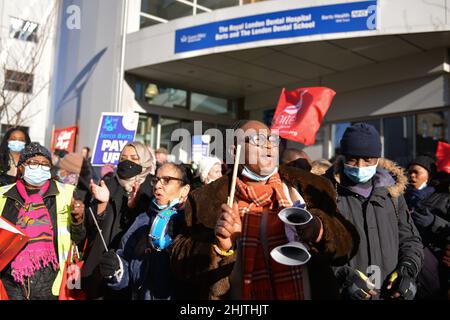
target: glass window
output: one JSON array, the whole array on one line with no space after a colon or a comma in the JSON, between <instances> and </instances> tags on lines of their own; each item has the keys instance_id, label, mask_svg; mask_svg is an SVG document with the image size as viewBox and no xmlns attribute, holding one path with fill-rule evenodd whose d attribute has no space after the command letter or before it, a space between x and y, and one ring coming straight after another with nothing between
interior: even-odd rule
<instances>
[{"instance_id":1,"label":"glass window","mask_svg":"<svg viewBox=\"0 0 450 320\"><path fill-rule=\"evenodd\" d=\"M351 124L350 122L343 122L341 123L337 123L332 125L333 136L334 138L332 142L333 149L334 153L334 155L338 155L340 152L340 142L345 131Z\"/></svg>"},{"instance_id":2,"label":"glass window","mask_svg":"<svg viewBox=\"0 0 450 320\"><path fill-rule=\"evenodd\" d=\"M157 21L147 17L141 16L140 17L140 27L141 29L147 27L155 25L160 23L162 22Z\"/></svg>"},{"instance_id":3,"label":"glass window","mask_svg":"<svg viewBox=\"0 0 450 320\"><path fill-rule=\"evenodd\" d=\"M223 114L228 114L228 101L225 99L214 97L208 96L201 94L196 93L192 93L191 98L191 111L208 114L218 115Z\"/></svg>"},{"instance_id":4,"label":"glass window","mask_svg":"<svg viewBox=\"0 0 450 320\"><path fill-rule=\"evenodd\" d=\"M34 78L33 74L24 73L11 70L6 70L4 87L6 90L15 91L26 93L32 93L33 87L33 82Z\"/></svg>"},{"instance_id":5,"label":"glass window","mask_svg":"<svg viewBox=\"0 0 450 320\"><path fill-rule=\"evenodd\" d=\"M13 38L25 41L37 42L37 36L38 24L33 22L12 17L10 19L10 37Z\"/></svg>"},{"instance_id":6,"label":"glass window","mask_svg":"<svg viewBox=\"0 0 450 320\"><path fill-rule=\"evenodd\" d=\"M171 107L187 108L187 91L173 88L166 87L152 83L137 81L135 89L135 96L137 100L141 101L145 101L150 104L153 104L166 107Z\"/></svg>"},{"instance_id":7,"label":"glass window","mask_svg":"<svg viewBox=\"0 0 450 320\"><path fill-rule=\"evenodd\" d=\"M239 5L239 0L197 0L197 4L202 6L213 10L228 7L235 6Z\"/></svg>"},{"instance_id":8,"label":"glass window","mask_svg":"<svg viewBox=\"0 0 450 320\"><path fill-rule=\"evenodd\" d=\"M154 115L140 115L139 118L138 128L137 128L135 140L143 143L149 146L154 149L155 149L157 141L156 142L157 136L157 127L158 117Z\"/></svg>"},{"instance_id":9,"label":"glass window","mask_svg":"<svg viewBox=\"0 0 450 320\"><path fill-rule=\"evenodd\" d=\"M193 5L191 5L173 0L141 0L141 12L143 12L161 18L168 20L172 20L178 18L193 15Z\"/></svg>"},{"instance_id":10,"label":"glass window","mask_svg":"<svg viewBox=\"0 0 450 320\"><path fill-rule=\"evenodd\" d=\"M383 118L384 148L384 157L394 161L405 168L413 157L414 142L413 129L413 116L402 116L400 117Z\"/></svg>"},{"instance_id":11,"label":"glass window","mask_svg":"<svg viewBox=\"0 0 450 320\"><path fill-rule=\"evenodd\" d=\"M449 111L438 111L440 112L435 112L420 114L415 115L416 127L416 151L417 155L428 153L435 154L437 147L437 141L448 141L449 137L448 131L449 119Z\"/></svg>"}]
</instances>

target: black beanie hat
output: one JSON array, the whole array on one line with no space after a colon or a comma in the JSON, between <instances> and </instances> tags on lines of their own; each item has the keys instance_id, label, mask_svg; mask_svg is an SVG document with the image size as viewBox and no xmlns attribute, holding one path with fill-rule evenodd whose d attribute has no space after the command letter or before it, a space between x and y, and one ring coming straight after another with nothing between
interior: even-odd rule
<instances>
[{"instance_id":1,"label":"black beanie hat","mask_svg":"<svg viewBox=\"0 0 450 320\"><path fill-rule=\"evenodd\" d=\"M38 143L37 142L33 142L25 146L25 148L21 151L19 160L18 165L18 166L23 164L24 162L33 157L39 155L43 156L47 159L48 159L50 163L52 162L51 155L49 151Z\"/></svg>"},{"instance_id":2,"label":"black beanie hat","mask_svg":"<svg viewBox=\"0 0 450 320\"><path fill-rule=\"evenodd\" d=\"M378 132L375 127L369 124L365 123L356 123L346 129L342 138L340 142L341 153L345 155L349 155L367 157L372 157L377 158L381 157L381 151L382 149L380 136Z\"/></svg>"},{"instance_id":3,"label":"black beanie hat","mask_svg":"<svg viewBox=\"0 0 450 320\"><path fill-rule=\"evenodd\" d=\"M435 161L436 160L431 157L426 155L420 155L412 161L408 166L409 167L412 165L418 165L424 168L431 174L435 173L436 169Z\"/></svg>"}]
</instances>

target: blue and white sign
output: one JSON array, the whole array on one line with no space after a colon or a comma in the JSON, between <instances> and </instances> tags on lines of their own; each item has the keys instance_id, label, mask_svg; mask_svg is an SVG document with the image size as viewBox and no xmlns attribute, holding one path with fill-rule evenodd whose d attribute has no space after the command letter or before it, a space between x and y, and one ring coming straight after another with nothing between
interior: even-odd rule
<instances>
[{"instance_id":1,"label":"blue and white sign","mask_svg":"<svg viewBox=\"0 0 450 320\"><path fill-rule=\"evenodd\" d=\"M92 164L98 166L106 164L117 164L122 150L127 143L134 141L138 123L139 117L138 113L102 113L97 134L96 142L92 159Z\"/></svg>"},{"instance_id":2,"label":"blue and white sign","mask_svg":"<svg viewBox=\"0 0 450 320\"><path fill-rule=\"evenodd\" d=\"M193 136L192 137L192 160L196 163L198 163L201 159L201 158L205 157L209 155L209 148L210 144L211 136L207 135L195 135Z\"/></svg>"},{"instance_id":3,"label":"blue and white sign","mask_svg":"<svg viewBox=\"0 0 450 320\"><path fill-rule=\"evenodd\" d=\"M177 30L175 36L175 53L185 52L227 45L265 40L344 32L376 30L377 0L312 7L257 15L215 22Z\"/></svg>"}]
</instances>

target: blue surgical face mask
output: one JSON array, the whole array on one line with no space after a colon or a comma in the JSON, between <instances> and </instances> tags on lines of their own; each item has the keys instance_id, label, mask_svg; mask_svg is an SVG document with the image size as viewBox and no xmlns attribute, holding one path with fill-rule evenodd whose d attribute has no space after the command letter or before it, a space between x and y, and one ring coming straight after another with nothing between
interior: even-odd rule
<instances>
[{"instance_id":1,"label":"blue surgical face mask","mask_svg":"<svg viewBox=\"0 0 450 320\"><path fill-rule=\"evenodd\" d=\"M24 179L27 183L33 186L39 187L45 185L46 181L51 179L51 175L50 171L47 171L43 170L41 166L35 169L31 169L29 166L25 166Z\"/></svg>"},{"instance_id":2,"label":"blue surgical face mask","mask_svg":"<svg viewBox=\"0 0 450 320\"><path fill-rule=\"evenodd\" d=\"M14 152L19 153L23 150L25 146L25 142L16 140L12 140L8 141L8 147L11 152Z\"/></svg>"},{"instance_id":3,"label":"blue surgical face mask","mask_svg":"<svg viewBox=\"0 0 450 320\"><path fill-rule=\"evenodd\" d=\"M171 208L175 206L180 203L180 199L178 198L177 198L173 200L168 204L164 205L161 205L157 203L156 198L153 198L152 202L159 210L163 210L169 208Z\"/></svg>"},{"instance_id":4,"label":"blue surgical face mask","mask_svg":"<svg viewBox=\"0 0 450 320\"><path fill-rule=\"evenodd\" d=\"M344 164L344 172L349 179L356 183L364 183L368 181L375 175L378 164L378 161L377 164L373 166L361 167L349 166L351 165Z\"/></svg>"},{"instance_id":5,"label":"blue surgical face mask","mask_svg":"<svg viewBox=\"0 0 450 320\"><path fill-rule=\"evenodd\" d=\"M261 182L266 181L273 175L277 172L278 172L278 167L275 167L274 169L269 175L265 176L261 176L255 173L249 169L245 166L243 170L242 171L242 175L254 181Z\"/></svg>"}]
</instances>

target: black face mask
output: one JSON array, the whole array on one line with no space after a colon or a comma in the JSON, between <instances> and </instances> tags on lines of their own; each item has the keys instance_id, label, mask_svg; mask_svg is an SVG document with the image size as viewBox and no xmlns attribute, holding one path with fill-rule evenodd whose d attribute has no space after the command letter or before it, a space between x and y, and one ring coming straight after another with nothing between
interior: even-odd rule
<instances>
[{"instance_id":1,"label":"black face mask","mask_svg":"<svg viewBox=\"0 0 450 320\"><path fill-rule=\"evenodd\" d=\"M118 176L122 179L129 179L133 177L134 177L142 172L142 166L133 162L129 160L126 160L119 163L117 168L117 172Z\"/></svg>"}]
</instances>

